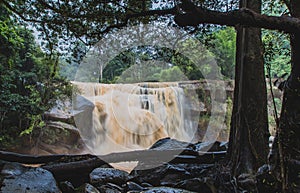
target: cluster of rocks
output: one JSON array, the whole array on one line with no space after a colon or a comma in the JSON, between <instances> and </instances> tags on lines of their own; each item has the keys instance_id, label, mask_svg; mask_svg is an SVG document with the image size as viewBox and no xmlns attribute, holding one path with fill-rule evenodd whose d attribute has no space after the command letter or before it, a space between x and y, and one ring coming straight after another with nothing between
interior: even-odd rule
<instances>
[{"instance_id":1,"label":"cluster of rocks","mask_svg":"<svg viewBox=\"0 0 300 193\"><path fill-rule=\"evenodd\" d=\"M152 165L158 163L159 157L153 158L153 162L140 161L135 169L130 173L114 168L109 164L104 162L101 166L94 168L90 171L73 171L66 176L74 176L70 179L60 178L60 173L55 171L47 170L54 163L47 163L46 165L31 167L25 166L19 163L1 161L1 173L0 180L2 181L1 192L13 192L17 193L22 192L35 193L54 192L73 193L122 192L129 192L133 193L138 192L170 192L174 193L181 192L214 192L215 188L214 179L209 177L209 172L211 168L215 166L215 162L224 157L226 148L226 144L216 142L212 144L204 143L190 144L167 138L158 141L149 149L162 151L177 150L181 152L168 162L157 165ZM203 155L199 154L201 151Z\"/></svg>"}]
</instances>

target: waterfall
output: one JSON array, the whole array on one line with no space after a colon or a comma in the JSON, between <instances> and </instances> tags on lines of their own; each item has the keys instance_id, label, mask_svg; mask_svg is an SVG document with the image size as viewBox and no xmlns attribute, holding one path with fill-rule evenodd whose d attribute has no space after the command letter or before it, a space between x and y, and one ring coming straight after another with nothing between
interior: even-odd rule
<instances>
[{"instance_id":1,"label":"waterfall","mask_svg":"<svg viewBox=\"0 0 300 193\"><path fill-rule=\"evenodd\" d=\"M178 86L178 83L148 83L126 84L106 84L94 83L72 82L81 92L73 99L73 110L75 113L75 121L87 146L96 154L101 154L147 148L161 138L169 137L188 142L192 141L195 132L197 128L197 121L193 121L193 119L188 108L191 102L189 98L185 96L184 89Z\"/></svg>"}]
</instances>

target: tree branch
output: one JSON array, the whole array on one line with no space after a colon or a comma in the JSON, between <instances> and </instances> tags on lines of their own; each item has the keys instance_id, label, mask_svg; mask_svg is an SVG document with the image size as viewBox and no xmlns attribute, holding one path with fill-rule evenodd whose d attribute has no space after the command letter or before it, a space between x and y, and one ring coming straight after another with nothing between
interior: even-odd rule
<instances>
[{"instance_id":1,"label":"tree branch","mask_svg":"<svg viewBox=\"0 0 300 193\"><path fill-rule=\"evenodd\" d=\"M245 8L228 12L222 12L209 10L198 7L195 10L195 11L183 14L176 15L175 22L180 26L196 26L202 23L207 23L223 25L232 26L241 25L251 27L255 27L276 30L283 31L289 33L300 33L300 19L292 17L286 16L282 16L280 17L263 15L255 12L249 9Z\"/></svg>"},{"instance_id":2,"label":"tree branch","mask_svg":"<svg viewBox=\"0 0 300 193\"><path fill-rule=\"evenodd\" d=\"M151 10L138 13L127 14L123 22L122 23L114 24L116 25L111 25L106 28L100 32L101 34L106 33L115 28L120 28L125 27L128 23L129 20L133 18L136 18L150 16L158 16L171 15L175 15L177 13L177 9L175 7L171 9L159 10Z\"/></svg>"},{"instance_id":3,"label":"tree branch","mask_svg":"<svg viewBox=\"0 0 300 193\"><path fill-rule=\"evenodd\" d=\"M118 24L108 26L105 30L101 31L101 33L106 33L114 28L118 28L125 27L130 19L134 18L150 16L154 16L175 15L175 21L178 25L182 27L189 26L196 26L203 23L217 24L221 25L234 26L240 25L250 27L255 27L282 31L288 33L300 33L300 19L292 17L286 16L279 16L281 17L263 15L255 12L249 9L245 8L228 12L224 12L214 11L198 7L195 8L193 12L179 14L177 8L175 7L171 9L159 10L151 10L143 12L131 14L127 14L123 22Z\"/></svg>"}]
</instances>

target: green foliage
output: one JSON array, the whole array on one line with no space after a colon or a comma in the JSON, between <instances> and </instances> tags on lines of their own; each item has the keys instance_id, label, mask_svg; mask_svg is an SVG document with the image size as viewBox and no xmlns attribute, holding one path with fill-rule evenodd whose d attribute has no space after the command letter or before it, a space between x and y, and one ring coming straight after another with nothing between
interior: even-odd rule
<instances>
[{"instance_id":1,"label":"green foliage","mask_svg":"<svg viewBox=\"0 0 300 193\"><path fill-rule=\"evenodd\" d=\"M0 23L0 107L0 141L2 147L10 145L18 139L18 136L30 133L36 127L43 127L42 114L53 106L58 99L63 98L70 94L72 90L70 84L57 75L57 62L46 57L42 51L36 46L34 38L31 31L22 26L18 25L12 20L8 11L0 5L1 20Z\"/></svg>"},{"instance_id":2,"label":"green foliage","mask_svg":"<svg viewBox=\"0 0 300 193\"><path fill-rule=\"evenodd\" d=\"M236 42L236 33L234 28L230 27L226 27L225 29L218 30L212 33L212 39L210 43L211 45L209 49L214 55L218 65L219 66L221 67L221 73L227 78L232 79L234 78L235 66L235 62Z\"/></svg>"},{"instance_id":3,"label":"green foliage","mask_svg":"<svg viewBox=\"0 0 300 193\"><path fill-rule=\"evenodd\" d=\"M148 81L154 82L166 81L198 80L203 77L214 73L210 64L212 56L212 53L204 49L200 51L192 48L198 46L192 41L187 41L182 46L180 52L166 48L160 48L153 46L143 46L124 51L111 60L107 65L103 67L103 78L99 82L110 83L119 82L128 83ZM84 71L88 72L89 74L82 72L88 79L92 80L91 76L93 73L100 75L98 71L99 67L96 57L89 57L88 62L83 61L85 66ZM191 59L183 55L184 52L188 52L191 57ZM81 80L82 75L77 77ZM195 63L199 64L198 67Z\"/></svg>"},{"instance_id":4,"label":"green foliage","mask_svg":"<svg viewBox=\"0 0 300 193\"><path fill-rule=\"evenodd\" d=\"M168 69L162 70L160 74L160 81L163 82L171 82L187 80L187 78L183 72L182 72L178 66L174 66Z\"/></svg>"},{"instance_id":5,"label":"green foliage","mask_svg":"<svg viewBox=\"0 0 300 193\"><path fill-rule=\"evenodd\" d=\"M281 76L282 74L290 72L290 48L289 35L281 33L277 31L263 30L262 37L264 48L265 67L270 67L271 73L271 77ZM209 44L208 48L214 55L218 65L221 69L221 73L227 78L233 79L235 70L236 34L234 28L230 27L227 27L223 29L218 29L212 33L209 37L206 38ZM281 10L274 11L274 4L272 13L281 13L285 10ZM265 71L267 74L268 72L266 69Z\"/></svg>"},{"instance_id":6,"label":"green foliage","mask_svg":"<svg viewBox=\"0 0 300 193\"><path fill-rule=\"evenodd\" d=\"M125 70L135 63L137 55L138 54L134 52L129 50L124 52L123 52L118 55L105 66L103 70L103 78L101 82L109 83L113 83L117 81L119 82L123 82L119 78ZM130 81L131 80L125 80L129 82L134 82L134 80ZM124 76L128 76L130 75L126 75Z\"/></svg>"},{"instance_id":7,"label":"green foliage","mask_svg":"<svg viewBox=\"0 0 300 193\"><path fill-rule=\"evenodd\" d=\"M265 69L266 73L270 73L271 78L285 74L290 72L291 61L290 60L291 56L290 55L290 46L289 35L281 32L268 30L262 30L262 37L264 48L264 56L266 71ZM280 16L289 13L288 7L286 5L284 1L280 0L265 0L263 3L263 13L269 15Z\"/></svg>"},{"instance_id":8,"label":"green foliage","mask_svg":"<svg viewBox=\"0 0 300 193\"><path fill-rule=\"evenodd\" d=\"M265 52L264 53L265 66L267 69L266 68L266 73L270 73L271 78L283 75L283 74L288 73L290 72L291 62L290 51L290 47L289 36L275 31L263 30L263 36L262 38Z\"/></svg>"}]
</instances>

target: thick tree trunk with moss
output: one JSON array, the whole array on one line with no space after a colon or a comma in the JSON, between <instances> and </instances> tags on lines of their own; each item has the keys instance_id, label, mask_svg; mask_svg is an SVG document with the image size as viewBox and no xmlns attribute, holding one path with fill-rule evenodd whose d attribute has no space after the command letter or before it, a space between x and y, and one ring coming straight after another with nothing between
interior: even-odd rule
<instances>
[{"instance_id":1,"label":"thick tree trunk with moss","mask_svg":"<svg viewBox=\"0 0 300 193\"><path fill-rule=\"evenodd\" d=\"M237 29L237 44L236 67L234 102L230 136L229 157L232 168L232 175L236 177L240 176L242 174L254 174L260 166L267 162L268 146L268 139L269 135L267 113L267 100L266 85L264 73L263 55L261 36L261 30L258 28L245 28L238 26ZM240 5L242 7L246 7L259 13L261 9L261 4L260 0L241 0Z\"/></svg>"}]
</instances>

